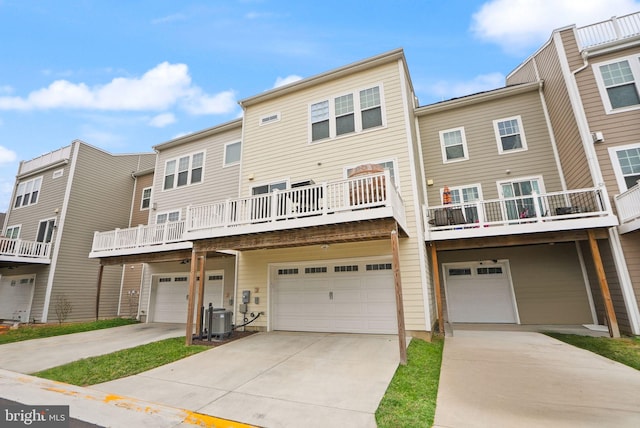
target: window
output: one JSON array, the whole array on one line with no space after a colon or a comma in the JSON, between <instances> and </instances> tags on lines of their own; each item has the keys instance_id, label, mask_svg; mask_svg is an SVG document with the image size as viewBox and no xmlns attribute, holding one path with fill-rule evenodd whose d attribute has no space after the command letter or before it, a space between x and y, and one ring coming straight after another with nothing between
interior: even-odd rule
<instances>
[{"instance_id":1,"label":"window","mask_svg":"<svg viewBox=\"0 0 640 428\"><path fill-rule=\"evenodd\" d=\"M20 226L11 226L7 228L5 233L4 236L10 239L16 239L19 237L20 233Z\"/></svg>"},{"instance_id":2,"label":"window","mask_svg":"<svg viewBox=\"0 0 640 428\"><path fill-rule=\"evenodd\" d=\"M381 126L384 124L382 104L382 96L381 85L341 95L314 103L310 105L310 140L313 142L336 137L347 134L361 132L365 130Z\"/></svg>"},{"instance_id":3,"label":"window","mask_svg":"<svg viewBox=\"0 0 640 428\"><path fill-rule=\"evenodd\" d=\"M156 223L159 224L178 221L180 220L180 211L171 211L173 212L162 213L157 215L156 219Z\"/></svg>"},{"instance_id":4,"label":"window","mask_svg":"<svg viewBox=\"0 0 640 428\"><path fill-rule=\"evenodd\" d=\"M152 187L148 187L143 189L142 193L141 202L141 210L144 210L149 209L151 200L151 195Z\"/></svg>"},{"instance_id":5,"label":"window","mask_svg":"<svg viewBox=\"0 0 640 428\"><path fill-rule=\"evenodd\" d=\"M534 200L533 198L526 198L522 196L531 196L534 192L539 195L542 190L542 186L541 179L533 178L535 179L524 179L517 181L499 183L499 190L505 200L505 206L507 218L511 220L521 218L526 218L535 217L536 214ZM545 212L543 206L539 204L539 209L541 213ZM542 204L542 200L538 201Z\"/></svg>"},{"instance_id":6,"label":"window","mask_svg":"<svg viewBox=\"0 0 640 428\"><path fill-rule=\"evenodd\" d=\"M522 121L520 116L508 118L493 121L494 129L498 145L498 150L501 155L506 152L521 151L527 149L526 141L523 130Z\"/></svg>"},{"instance_id":7,"label":"window","mask_svg":"<svg viewBox=\"0 0 640 428\"><path fill-rule=\"evenodd\" d=\"M228 166L235 165L239 164L241 159L241 142L236 142L230 143L225 144L224 161L224 166Z\"/></svg>"},{"instance_id":8,"label":"window","mask_svg":"<svg viewBox=\"0 0 640 428\"><path fill-rule=\"evenodd\" d=\"M14 205L14 208L16 208L35 204L37 202L42 182L42 177L37 177L37 178L22 182L18 186L16 193L16 197Z\"/></svg>"},{"instance_id":9,"label":"window","mask_svg":"<svg viewBox=\"0 0 640 428\"><path fill-rule=\"evenodd\" d=\"M379 126L382 126L382 115L380 95L380 86L374 87L360 91L360 104L362 119L362 128L367 129Z\"/></svg>"},{"instance_id":10,"label":"window","mask_svg":"<svg viewBox=\"0 0 640 428\"><path fill-rule=\"evenodd\" d=\"M322 139L329 138L330 134L329 119L329 101L323 101L318 103L311 105L311 111L312 141L317 141Z\"/></svg>"},{"instance_id":11,"label":"window","mask_svg":"<svg viewBox=\"0 0 640 428\"><path fill-rule=\"evenodd\" d=\"M336 125L336 135L340 135L353 132L355 131L354 106L353 99L353 94L348 94L335 99Z\"/></svg>"},{"instance_id":12,"label":"window","mask_svg":"<svg viewBox=\"0 0 640 428\"><path fill-rule=\"evenodd\" d=\"M372 162L363 162L364 164L369 163L381 166L384 169L388 169L389 171L392 182L397 187L398 180L396 176L396 170L395 161L391 160L390 161ZM353 170L359 165L355 165L345 169L345 177L349 177Z\"/></svg>"},{"instance_id":13,"label":"window","mask_svg":"<svg viewBox=\"0 0 640 428\"><path fill-rule=\"evenodd\" d=\"M47 243L51 242L52 237L55 226L55 219L48 219L40 222L39 225L36 240L38 242Z\"/></svg>"},{"instance_id":14,"label":"window","mask_svg":"<svg viewBox=\"0 0 640 428\"><path fill-rule=\"evenodd\" d=\"M200 152L194 154L167 161L165 165L165 171L163 189L167 190L192 184L198 183L202 181L204 157L204 152Z\"/></svg>"},{"instance_id":15,"label":"window","mask_svg":"<svg viewBox=\"0 0 640 428\"><path fill-rule=\"evenodd\" d=\"M474 184L472 185L468 185L452 187L450 188L451 202L453 204L462 204L466 222L470 224L479 220L477 208L473 203L482 199L481 186L480 184ZM444 189L440 189L441 197L442 198Z\"/></svg>"},{"instance_id":16,"label":"window","mask_svg":"<svg viewBox=\"0 0 640 428\"><path fill-rule=\"evenodd\" d=\"M627 146L613 147L609 148L610 156L618 185L620 192L623 192L635 186L640 179L640 144L636 144Z\"/></svg>"},{"instance_id":17,"label":"window","mask_svg":"<svg viewBox=\"0 0 640 428\"><path fill-rule=\"evenodd\" d=\"M270 193L277 189L278 190L283 190L287 189L287 181L283 181L252 187L252 195L256 195Z\"/></svg>"},{"instance_id":18,"label":"window","mask_svg":"<svg viewBox=\"0 0 640 428\"><path fill-rule=\"evenodd\" d=\"M463 127L442 131L440 131L440 138L443 161L445 163L454 161L467 160L468 158L466 140Z\"/></svg>"},{"instance_id":19,"label":"window","mask_svg":"<svg viewBox=\"0 0 640 428\"><path fill-rule=\"evenodd\" d=\"M594 73L605 109L606 114L638 108L640 107L639 87L640 77L640 57L629 57L621 61L617 60L614 62L594 64Z\"/></svg>"},{"instance_id":20,"label":"window","mask_svg":"<svg viewBox=\"0 0 640 428\"><path fill-rule=\"evenodd\" d=\"M449 276L470 276L472 273L471 268L449 268L448 271Z\"/></svg>"}]
</instances>

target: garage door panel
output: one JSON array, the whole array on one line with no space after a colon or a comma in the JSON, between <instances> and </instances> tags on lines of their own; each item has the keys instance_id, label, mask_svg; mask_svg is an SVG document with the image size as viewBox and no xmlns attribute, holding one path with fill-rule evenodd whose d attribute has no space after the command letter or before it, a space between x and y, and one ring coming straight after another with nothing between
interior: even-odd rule
<instances>
[{"instance_id":1,"label":"garage door panel","mask_svg":"<svg viewBox=\"0 0 640 428\"><path fill-rule=\"evenodd\" d=\"M392 334L397 333L395 305L395 297L392 272L383 270L368 273L362 263L359 271L340 272L329 267L325 272L315 271L311 274L303 274L305 267L298 267L298 275L275 275L272 286L272 329L279 330L366 333L379 333ZM289 272L294 269L283 269Z\"/></svg>"},{"instance_id":2,"label":"garage door panel","mask_svg":"<svg viewBox=\"0 0 640 428\"><path fill-rule=\"evenodd\" d=\"M152 314L151 320L155 322L180 323L187 323L187 318L189 283L188 281L175 281L173 278L179 275L185 276L183 274L162 275L165 281L161 282L156 278L153 290L151 314ZM223 286L223 280L219 279L205 281L205 290L203 304L207 309L210 302L213 307L224 307L222 298ZM197 314L198 308L194 308L194 314ZM169 282L165 279L171 279Z\"/></svg>"},{"instance_id":3,"label":"garage door panel","mask_svg":"<svg viewBox=\"0 0 640 428\"><path fill-rule=\"evenodd\" d=\"M5 276L0 279L0 319L15 319L25 322L29 320L30 311L35 279L34 275L26 276Z\"/></svg>"}]
</instances>

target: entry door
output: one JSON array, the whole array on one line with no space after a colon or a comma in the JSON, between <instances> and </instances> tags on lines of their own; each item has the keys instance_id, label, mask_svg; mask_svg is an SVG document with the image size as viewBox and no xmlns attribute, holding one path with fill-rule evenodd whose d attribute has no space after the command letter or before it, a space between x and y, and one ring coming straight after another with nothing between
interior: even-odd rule
<instances>
[{"instance_id":1,"label":"entry door","mask_svg":"<svg viewBox=\"0 0 640 428\"><path fill-rule=\"evenodd\" d=\"M508 262L504 261L477 262L448 264L443 265L447 297L447 311L450 322L475 323L518 323L517 309L510 279Z\"/></svg>"},{"instance_id":2,"label":"entry door","mask_svg":"<svg viewBox=\"0 0 640 428\"><path fill-rule=\"evenodd\" d=\"M15 320L25 322L29 320L35 280L35 275L21 275L19 276L4 276L0 278L0 319Z\"/></svg>"}]
</instances>

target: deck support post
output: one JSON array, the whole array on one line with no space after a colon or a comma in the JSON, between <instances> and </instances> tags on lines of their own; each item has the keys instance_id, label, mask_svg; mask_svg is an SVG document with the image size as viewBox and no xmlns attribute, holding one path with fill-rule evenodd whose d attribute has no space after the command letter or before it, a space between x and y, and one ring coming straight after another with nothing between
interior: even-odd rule
<instances>
[{"instance_id":1,"label":"deck support post","mask_svg":"<svg viewBox=\"0 0 640 428\"><path fill-rule=\"evenodd\" d=\"M98 273L97 286L96 295L95 316L96 321L98 321L99 317L99 310L100 300L102 281L103 277L104 265L100 264Z\"/></svg>"},{"instance_id":2,"label":"deck support post","mask_svg":"<svg viewBox=\"0 0 640 428\"><path fill-rule=\"evenodd\" d=\"M600 253L595 236L594 232L590 229L588 233L589 242L596 271L605 307L605 311L608 323L610 337L616 338L620 338L620 332L611 297Z\"/></svg>"},{"instance_id":3,"label":"deck support post","mask_svg":"<svg viewBox=\"0 0 640 428\"><path fill-rule=\"evenodd\" d=\"M400 357L400 365L407 365L407 356L406 333L404 319L404 310L402 294L402 289L399 260L399 244L397 227L391 233L392 261L392 265L394 280L398 333Z\"/></svg>"},{"instance_id":4,"label":"deck support post","mask_svg":"<svg viewBox=\"0 0 640 428\"><path fill-rule=\"evenodd\" d=\"M187 312L186 335L186 345L189 346L192 344L193 336L193 331L194 321L193 319L195 302L196 286L197 260L197 254L195 248L192 252L190 263L189 291L187 297L188 303Z\"/></svg>"},{"instance_id":5,"label":"deck support post","mask_svg":"<svg viewBox=\"0 0 640 428\"><path fill-rule=\"evenodd\" d=\"M200 263L200 271L199 275L200 279L199 284L198 302L196 316L196 327L199 334L202 323L202 308L204 304L205 280L205 273L206 255L204 252L203 255L199 256L198 259Z\"/></svg>"},{"instance_id":6,"label":"deck support post","mask_svg":"<svg viewBox=\"0 0 640 428\"><path fill-rule=\"evenodd\" d=\"M434 242L430 242L431 252L432 270L433 276L437 310L438 329L443 336L445 333L444 329L443 312L443 303L441 289L440 273L438 261L436 243Z\"/></svg>"}]
</instances>

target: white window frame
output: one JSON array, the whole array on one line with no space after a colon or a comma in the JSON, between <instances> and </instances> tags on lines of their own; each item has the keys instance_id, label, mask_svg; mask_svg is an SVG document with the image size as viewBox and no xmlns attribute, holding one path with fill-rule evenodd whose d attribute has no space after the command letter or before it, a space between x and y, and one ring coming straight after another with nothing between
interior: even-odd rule
<instances>
[{"instance_id":1,"label":"white window frame","mask_svg":"<svg viewBox=\"0 0 640 428\"><path fill-rule=\"evenodd\" d=\"M250 189L252 196L260 195L272 193L276 189L282 190L286 189L290 189L290 179L282 179L280 180L275 180L252 185ZM264 193L257 193L259 194L254 193L254 189L266 186L268 187L268 192ZM283 184L284 189L279 189Z\"/></svg>"},{"instance_id":2,"label":"white window frame","mask_svg":"<svg viewBox=\"0 0 640 428\"><path fill-rule=\"evenodd\" d=\"M140 208L141 211L148 210L151 208L151 204L152 192L153 187L146 187L142 189L141 197ZM147 201L149 206L145 207L144 206L144 202ZM148 197L145 197L145 192L147 192L148 190Z\"/></svg>"},{"instance_id":3,"label":"white window frame","mask_svg":"<svg viewBox=\"0 0 640 428\"><path fill-rule=\"evenodd\" d=\"M310 144L314 144L371 131L386 128L386 114L384 94L384 87L381 81L367 86L326 97L321 99L317 99L308 104L308 140ZM347 114L336 115L336 99L350 95L352 96L353 104L353 112L348 114L353 114L354 126L354 131L343 133L338 135L336 122L338 118ZM380 108L381 122L380 126L374 126L367 128L363 128L362 113L375 108ZM363 108L361 104L361 92L376 88L378 88L380 105L370 106ZM328 120L329 126L329 137L313 140L313 124L326 121L324 120ZM312 117L312 106L328 102L328 118L313 122Z\"/></svg>"},{"instance_id":4,"label":"white window frame","mask_svg":"<svg viewBox=\"0 0 640 428\"><path fill-rule=\"evenodd\" d=\"M19 183L16 192L15 198L13 201L13 208L15 209L36 204L40 198L41 191L43 179L43 176L39 176ZM34 195L33 197L34 192L37 192L34 202ZM20 198L20 202L18 206L18 198ZM24 198L26 194L29 198Z\"/></svg>"},{"instance_id":5,"label":"white window frame","mask_svg":"<svg viewBox=\"0 0 640 428\"><path fill-rule=\"evenodd\" d=\"M537 181L539 191L538 195L546 193L544 181L542 175L538 175L534 176L526 176L520 177L504 180L496 181L498 193L500 199L511 198L511 197L505 197L502 186L508 183L517 183L527 181ZM546 205L546 200L542 200L541 204L544 206L539 206L539 209L543 212L540 214L544 215L548 209ZM503 206L505 218L507 218L507 209L506 204ZM522 198L527 196L520 195L522 196L512 196L515 198ZM514 205L517 207L517 203ZM531 212L530 215L534 215Z\"/></svg>"},{"instance_id":6,"label":"white window frame","mask_svg":"<svg viewBox=\"0 0 640 428\"><path fill-rule=\"evenodd\" d=\"M263 126L271 124L277 122L281 120L281 113L279 112L276 112L261 116L259 119L259 126Z\"/></svg>"},{"instance_id":7,"label":"white window frame","mask_svg":"<svg viewBox=\"0 0 640 428\"><path fill-rule=\"evenodd\" d=\"M238 165L241 163L242 155L242 142L240 141L236 141L228 143L224 144L223 167L226 167ZM227 161L229 146L239 145L240 147L240 153L238 159L233 161Z\"/></svg>"},{"instance_id":8,"label":"white window frame","mask_svg":"<svg viewBox=\"0 0 640 428\"><path fill-rule=\"evenodd\" d=\"M623 173L619 162L617 153L619 151L637 148L640 149L640 143L630 144L621 146L609 147L608 150L612 166L620 194L628 190L626 183L625 177Z\"/></svg>"},{"instance_id":9,"label":"white window frame","mask_svg":"<svg viewBox=\"0 0 640 428\"><path fill-rule=\"evenodd\" d=\"M462 204L470 202L478 201L479 200L483 200L482 188L480 183L474 183L472 184L468 184L456 186L450 186L449 189L450 193L458 192L460 196L460 203ZM473 201L464 201L462 191L465 189L469 189L472 188L476 188L478 193L478 198ZM444 187L439 189L440 195L441 203L444 204L443 195L444 191ZM452 197L452 204L454 203Z\"/></svg>"},{"instance_id":10,"label":"white window frame","mask_svg":"<svg viewBox=\"0 0 640 428\"><path fill-rule=\"evenodd\" d=\"M206 154L205 150L198 151L168 159L165 161L165 165L163 173L162 186L162 191L169 191L178 188L189 187L189 186L201 184L204 180ZM167 187L166 184L168 165L173 162L174 166L172 187ZM182 185L178 185L179 173L187 171L187 176L186 183ZM193 167L194 157L200 154L202 155L202 162L201 166L195 168ZM192 182L193 178L193 171L198 168L201 168L200 180L196 182ZM180 160L185 158L188 158L187 168L183 170L180 170Z\"/></svg>"},{"instance_id":11,"label":"white window frame","mask_svg":"<svg viewBox=\"0 0 640 428\"><path fill-rule=\"evenodd\" d=\"M55 216L50 218L39 220L38 227L36 233L36 237L35 241L38 242L47 243L51 242L56 226L56 220ZM44 230L44 236L42 241L38 241L41 227L44 224L45 229ZM47 240L47 235L48 237L49 240Z\"/></svg>"},{"instance_id":12,"label":"white window frame","mask_svg":"<svg viewBox=\"0 0 640 428\"><path fill-rule=\"evenodd\" d=\"M640 109L640 104L617 108L613 109L602 75L600 68L602 66L628 61L632 73L634 78L634 83L636 91L640 97L640 55L627 56L629 57L620 57L613 60L596 63L592 65L592 69L597 85L604 108L606 114L608 115Z\"/></svg>"},{"instance_id":13,"label":"white window frame","mask_svg":"<svg viewBox=\"0 0 640 428\"><path fill-rule=\"evenodd\" d=\"M499 154L507 154L525 151L529 149L528 148L524 128L521 116L517 115L518 116L514 116L497 119L493 121L493 125ZM505 150L502 143L502 137L499 128L499 124L507 121L511 121L516 119L519 130L520 139L522 147L521 148Z\"/></svg>"},{"instance_id":14,"label":"white window frame","mask_svg":"<svg viewBox=\"0 0 640 428\"><path fill-rule=\"evenodd\" d=\"M18 239L20 236L20 234L22 226L20 223L19 225L15 225L9 226L7 227L3 236L8 238L11 239ZM17 231L16 236L9 236L9 231L12 231L12 235L16 229Z\"/></svg>"},{"instance_id":15,"label":"white window frame","mask_svg":"<svg viewBox=\"0 0 640 428\"><path fill-rule=\"evenodd\" d=\"M181 217L181 211L179 210L168 210L170 211L166 211L158 213L157 213L155 218L156 224L162 224L171 222L180 221ZM159 220L161 216L166 216L166 220L163 221L159 221ZM177 214L177 219L172 219L171 220L172 214L174 218Z\"/></svg>"},{"instance_id":16,"label":"white window frame","mask_svg":"<svg viewBox=\"0 0 640 428\"><path fill-rule=\"evenodd\" d=\"M464 127L458 127L439 131L439 134L443 163L453 163L468 160L469 158L468 149ZM446 151L445 139L444 138L445 134L455 133L453 132L460 132L462 148L463 150L463 156L458 158L448 159Z\"/></svg>"}]
</instances>

